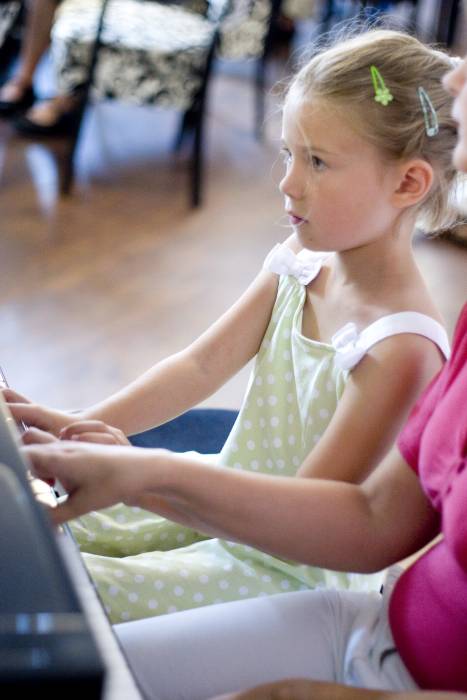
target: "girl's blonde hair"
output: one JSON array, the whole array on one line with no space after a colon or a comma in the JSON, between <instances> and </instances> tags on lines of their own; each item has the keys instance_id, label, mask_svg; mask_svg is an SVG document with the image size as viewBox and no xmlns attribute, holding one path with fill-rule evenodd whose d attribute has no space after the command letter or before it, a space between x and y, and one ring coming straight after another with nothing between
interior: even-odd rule
<instances>
[{"instance_id":1,"label":"girl's blonde hair","mask_svg":"<svg viewBox=\"0 0 467 700\"><path fill-rule=\"evenodd\" d=\"M441 51L425 45L415 38L402 32L385 29L370 29L320 49L300 70L290 84L288 93L299 90L303 97L318 97L333 101L349 119L358 132L380 148L387 157L395 160L419 157L429 162L434 170L435 178L430 192L418 206L418 225L426 231L433 232L451 228L459 220L459 212L455 202L459 180L452 163L452 154L457 138L457 126L451 115L452 99L442 86L442 77L456 65L456 60ZM437 135L431 137L427 135L424 115L418 92L420 86L426 91L436 112L439 128ZM375 92L370 69L372 65L376 67L393 97L386 107L375 101Z\"/></svg>"}]
</instances>

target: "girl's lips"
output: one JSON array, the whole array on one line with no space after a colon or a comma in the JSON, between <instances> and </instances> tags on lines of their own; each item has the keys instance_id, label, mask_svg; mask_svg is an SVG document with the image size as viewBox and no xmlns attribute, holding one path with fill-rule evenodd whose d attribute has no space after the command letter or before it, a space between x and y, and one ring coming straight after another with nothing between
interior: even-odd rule
<instances>
[{"instance_id":1,"label":"girl's lips","mask_svg":"<svg viewBox=\"0 0 467 700\"><path fill-rule=\"evenodd\" d=\"M293 226L294 225L298 225L306 221L306 220L294 214L289 212L289 218Z\"/></svg>"}]
</instances>

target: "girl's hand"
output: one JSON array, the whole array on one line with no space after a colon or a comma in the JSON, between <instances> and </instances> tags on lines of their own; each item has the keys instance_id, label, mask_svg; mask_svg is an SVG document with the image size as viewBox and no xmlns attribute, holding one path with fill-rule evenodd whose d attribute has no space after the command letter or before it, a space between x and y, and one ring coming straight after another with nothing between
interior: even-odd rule
<instances>
[{"instance_id":1,"label":"girl's hand","mask_svg":"<svg viewBox=\"0 0 467 700\"><path fill-rule=\"evenodd\" d=\"M19 423L23 422L26 426L37 428L52 434L58 437L61 429L70 423L75 422L77 417L76 413L72 415L63 411L55 410L43 407L33 403L28 399L10 388L2 389L3 396L14 419Z\"/></svg>"},{"instance_id":2,"label":"girl's hand","mask_svg":"<svg viewBox=\"0 0 467 700\"><path fill-rule=\"evenodd\" d=\"M37 428L27 428L22 435L22 440L25 445L54 443L53 442L58 442L58 438L53 435L52 434Z\"/></svg>"},{"instance_id":3,"label":"girl's hand","mask_svg":"<svg viewBox=\"0 0 467 700\"><path fill-rule=\"evenodd\" d=\"M224 695L211 699L214 700L338 700L342 697L338 692L342 686L333 686L334 695L328 694L320 694L323 689L320 684L310 680L302 679L288 679L280 681L266 684L242 692ZM325 685L329 689L329 683Z\"/></svg>"},{"instance_id":4,"label":"girl's hand","mask_svg":"<svg viewBox=\"0 0 467 700\"><path fill-rule=\"evenodd\" d=\"M59 434L60 440L69 440L110 445L123 445L127 446L131 444L122 431L101 421L95 420L84 420L71 423L62 429Z\"/></svg>"},{"instance_id":5,"label":"girl's hand","mask_svg":"<svg viewBox=\"0 0 467 700\"><path fill-rule=\"evenodd\" d=\"M399 700L466 700L467 696L463 693L424 691L417 691L397 692L359 688L339 684L301 679L290 679L262 685L247 691L219 696L210 700L382 700L388 698L393 698Z\"/></svg>"},{"instance_id":6,"label":"girl's hand","mask_svg":"<svg viewBox=\"0 0 467 700\"><path fill-rule=\"evenodd\" d=\"M290 679L267 684L256 687L249 690L237 693L223 695L210 700L312 700L322 696L318 696L312 691L317 685L312 681L303 679Z\"/></svg>"},{"instance_id":7,"label":"girl's hand","mask_svg":"<svg viewBox=\"0 0 467 700\"><path fill-rule=\"evenodd\" d=\"M132 447L93 445L88 443L55 441L43 444L29 445L22 449L31 462L33 475L43 480L58 479L68 494L68 499L52 510L50 514L54 523L59 524L93 510L101 509L122 501L131 505L135 504L141 487L139 482L137 469L129 469L145 455L145 450Z\"/></svg>"},{"instance_id":8,"label":"girl's hand","mask_svg":"<svg viewBox=\"0 0 467 700\"><path fill-rule=\"evenodd\" d=\"M382 700L386 698L397 698L401 700L416 700L420 695L420 700L425 697L425 693L394 693L389 691L365 689L356 687L352 687L339 684L302 679L288 679L266 684L249 690L237 693L219 696L210 700ZM436 694L433 700L443 699L448 700L448 696Z\"/></svg>"}]
</instances>

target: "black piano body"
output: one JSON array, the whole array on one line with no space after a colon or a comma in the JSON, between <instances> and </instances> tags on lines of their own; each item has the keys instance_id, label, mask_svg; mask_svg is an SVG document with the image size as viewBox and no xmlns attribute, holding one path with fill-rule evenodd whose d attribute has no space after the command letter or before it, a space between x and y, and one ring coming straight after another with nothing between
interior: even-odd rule
<instances>
[{"instance_id":1,"label":"black piano body","mask_svg":"<svg viewBox=\"0 0 467 700\"><path fill-rule=\"evenodd\" d=\"M74 543L66 531L55 533L42 506L36 499L28 478L27 466L18 447L19 435L7 408L0 397L0 697L5 700L22 695L22 690L39 689L51 700L58 698L93 700L141 700L141 696Z\"/></svg>"}]
</instances>

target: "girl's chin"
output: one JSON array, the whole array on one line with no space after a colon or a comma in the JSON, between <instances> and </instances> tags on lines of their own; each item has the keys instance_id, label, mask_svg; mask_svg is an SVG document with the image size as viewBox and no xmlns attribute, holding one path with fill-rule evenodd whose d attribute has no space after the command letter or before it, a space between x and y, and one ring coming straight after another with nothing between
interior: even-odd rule
<instances>
[{"instance_id":1,"label":"girl's chin","mask_svg":"<svg viewBox=\"0 0 467 700\"><path fill-rule=\"evenodd\" d=\"M323 246L318 244L311 236L300 236L300 232L296 231L298 241L302 247L308 250L316 252L323 252Z\"/></svg>"}]
</instances>

